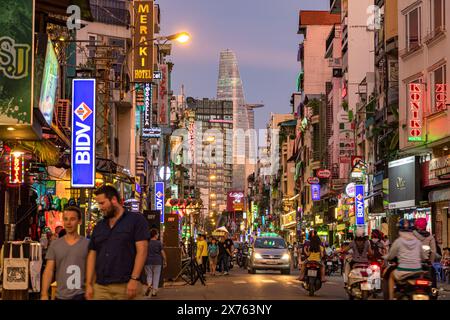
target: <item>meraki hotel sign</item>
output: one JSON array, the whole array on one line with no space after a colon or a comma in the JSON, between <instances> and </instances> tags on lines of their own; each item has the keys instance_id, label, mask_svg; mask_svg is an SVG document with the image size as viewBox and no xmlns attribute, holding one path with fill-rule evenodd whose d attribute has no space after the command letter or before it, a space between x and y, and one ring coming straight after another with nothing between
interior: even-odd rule
<instances>
[{"instance_id":1,"label":"meraki hotel sign","mask_svg":"<svg viewBox=\"0 0 450 320\"><path fill-rule=\"evenodd\" d=\"M134 0L134 42L133 46L134 52L134 65L133 74L134 82L152 82L153 78L153 47L154 25L154 1L140 1Z\"/></svg>"}]
</instances>

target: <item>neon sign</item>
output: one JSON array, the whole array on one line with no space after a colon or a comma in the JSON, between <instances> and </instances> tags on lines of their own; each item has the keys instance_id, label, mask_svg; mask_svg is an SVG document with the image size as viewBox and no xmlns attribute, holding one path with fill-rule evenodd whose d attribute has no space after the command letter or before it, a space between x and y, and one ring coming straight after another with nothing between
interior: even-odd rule
<instances>
[{"instance_id":1,"label":"neon sign","mask_svg":"<svg viewBox=\"0 0 450 320\"><path fill-rule=\"evenodd\" d=\"M421 84L415 83L409 83L409 106L410 104L409 113L409 134L408 141L422 141L422 116L423 110L422 103L423 95L422 88Z\"/></svg>"},{"instance_id":2,"label":"neon sign","mask_svg":"<svg viewBox=\"0 0 450 320\"><path fill-rule=\"evenodd\" d=\"M24 171L23 173L24 164L23 155L11 154L10 157L11 166L10 169L10 183L13 184L19 184L24 183Z\"/></svg>"},{"instance_id":3,"label":"neon sign","mask_svg":"<svg viewBox=\"0 0 450 320\"><path fill-rule=\"evenodd\" d=\"M445 84L436 84L435 87L435 109L437 112L440 111L446 110L447 90L447 85Z\"/></svg>"}]
</instances>

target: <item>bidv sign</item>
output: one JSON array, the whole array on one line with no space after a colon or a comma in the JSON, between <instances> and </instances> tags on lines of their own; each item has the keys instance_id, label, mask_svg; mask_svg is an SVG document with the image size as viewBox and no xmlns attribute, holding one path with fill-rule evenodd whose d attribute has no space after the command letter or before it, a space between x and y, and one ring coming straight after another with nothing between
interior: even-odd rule
<instances>
[{"instance_id":1,"label":"bidv sign","mask_svg":"<svg viewBox=\"0 0 450 320\"><path fill-rule=\"evenodd\" d=\"M155 209L160 211L160 222L163 223L164 223L164 207L165 203L164 198L164 182L155 182Z\"/></svg>"},{"instance_id":2,"label":"bidv sign","mask_svg":"<svg viewBox=\"0 0 450 320\"><path fill-rule=\"evenodd\" d=\"M364 185L356 185L355 188L355 204L356 220L356 224L359 225L364 225L365 223L364 216L365 218L364 207Z\"/></svg>"},{"instance_id":3,"label":"bidv sign","mask_svg":"<svg viewBox=\"0 0 450 320\"><path fill-rule=\"evenodd\" d=\"M72 167L71 182L71 186L76 188L87 187L95 187L95 164L96 160L95 153L95 79L73 79L72 94L72 126L71 149L71 163Z\"/></svg>"}]
</instances>

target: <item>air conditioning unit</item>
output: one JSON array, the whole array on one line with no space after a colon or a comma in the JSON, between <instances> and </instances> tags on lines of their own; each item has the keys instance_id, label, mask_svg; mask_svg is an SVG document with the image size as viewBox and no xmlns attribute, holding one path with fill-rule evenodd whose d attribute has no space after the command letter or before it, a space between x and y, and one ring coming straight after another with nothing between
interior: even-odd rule
<instances>
[{"instance_id":1,"label":"air conditioning unit","mask_svg":"<svg viewBox=\"0 0 450 320\"><path fill-rule=\"evenodd\" d=\"M70 100L66 99L58 99L56 106L56 117L58 125L63 129L67 130L71 130L71 125L70 121L71 117L71 104Z\"/></svg>"}]
</instances>

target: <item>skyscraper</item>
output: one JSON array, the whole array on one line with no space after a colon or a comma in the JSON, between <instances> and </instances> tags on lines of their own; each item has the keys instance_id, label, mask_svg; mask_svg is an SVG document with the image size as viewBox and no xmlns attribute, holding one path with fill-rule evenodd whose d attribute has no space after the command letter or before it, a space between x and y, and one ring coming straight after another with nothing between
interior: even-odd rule
<instances>
[{"instance_id":1,"label":"skyscraper","mask_svg":"<svg viewBox=\"0 0 450 320\"><path fill-rule=\"evenodd\" d=\"M249 128L248 113L245 104L242 82L240 76L236 55L233 51L228 49L220 52L219 73L217 95L217 100L228 100L233 102L233 179L232 188L238 190L244 190L246 178L245 162L246 156L246 150L245 133Z\"/></svg>"}]
</instances>

